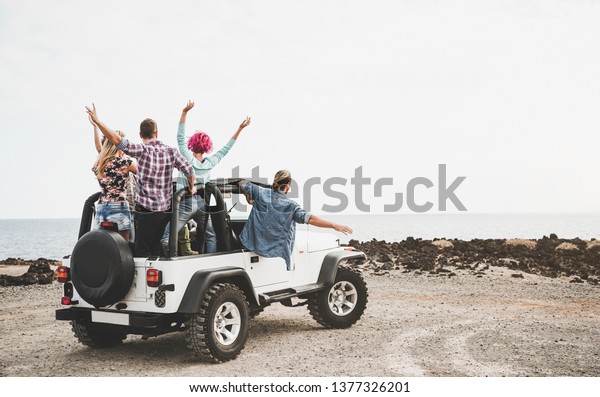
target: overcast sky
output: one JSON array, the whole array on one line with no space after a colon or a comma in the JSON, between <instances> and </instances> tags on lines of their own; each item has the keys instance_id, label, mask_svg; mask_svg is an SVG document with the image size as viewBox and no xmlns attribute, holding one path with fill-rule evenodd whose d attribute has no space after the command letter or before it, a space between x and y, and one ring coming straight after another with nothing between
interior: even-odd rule
<instances>
[{"instance_id":1,"label":"overcast sky","mask_svg":"<svg viewBox=\"0 0 600 397\"><path fill-rule=\"evenodd\" d=\"M95 102L102 121L138 142L139 121L150 116L158 122L160 139L175 146L177 124L181 110L189 98L197 103L188 116L188 134L200 129L210 134L217 147L225 143L247 114L253 120L212 177L227 177L237 165L245 176L258 165L262 176L270 178L280 168L288 168L301 185L310 177L348 179L347 187L337 186L354 203L354 188L348 184L358 166L370 180L393 178L393 186L383 187L383 198L373 197L373 186L365 186L363 199L378 213L394 201L395 193L407 193L407 182L416 177L429 178L434 187L417 186L414 200L420 205L430 200L438 210L438 164L446 164L448 184L460 176L467 177L454 192L469 212L600 212L600 117L600 5L585 0L425 1L50 1L0 1L0 173L3 187L0 197L0 218L79 217L84 199L99 189L91 169L96 155L84 106ZM319 213L322 204L339 204L316 187L312 188L312 210ZM359 213L352 203L345 213ZM458 211L450 201L447 210ZM410 212L405 203L400 213Z\"/></svg>"}]
</instances>

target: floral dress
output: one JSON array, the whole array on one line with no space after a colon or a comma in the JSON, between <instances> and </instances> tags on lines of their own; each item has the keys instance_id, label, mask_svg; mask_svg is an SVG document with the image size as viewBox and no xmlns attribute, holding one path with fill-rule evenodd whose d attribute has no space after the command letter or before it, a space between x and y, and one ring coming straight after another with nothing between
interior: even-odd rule
<instances>
[{"instance_id":1,"label":"floral dress","mask_svg":"<svg viewBox=\"0 0 600 397\"><path fill-rule=\"evenodd\" d=\"M130 188L130 178L128 168L132 163L132 159L126 156L120 157L116 156L107 165L104 171L104 175L98 179L101 189L100 203L119 201L128 201L128 191ZM96 167L94 167L92 171L96 172Z\"/></svg>"},{"instance_id":2,"label":"floral dress","mask_svg":"<svg viewBox=\"0 0 600 397\"><path fill-rule=\"evenodd\" d=\"M101 223L105 221L115 223L120 231L130 230L130 242L134 237L133 222L130 209L131 191L131 184L135 180L130 175L128 168L132 163L132 158L125 156L121 157L117 156L108 162L101 177L97 178L101 189L101 194L97 205L95 217L96 221L94 228L99 228ZM95 174L97 168L95 165L92 170Z\"/></svg>"}]
</instances>

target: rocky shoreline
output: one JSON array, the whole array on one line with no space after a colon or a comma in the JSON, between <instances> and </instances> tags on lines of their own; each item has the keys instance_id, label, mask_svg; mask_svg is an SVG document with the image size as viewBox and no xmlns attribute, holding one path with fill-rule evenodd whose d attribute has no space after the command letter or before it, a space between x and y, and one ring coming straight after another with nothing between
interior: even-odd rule
<instances>
[{"instance_id":1,"label":"rocky shoreline","mask_svg":"<svg viewBox=\"0 0 600 397\"><path fill-rule=\"evenodd\" d=\"M38 284L51 284L56 278L53 267L60 266L61 262L56 260L41 258L34 260L26 260L19 258L8 258L0 262L4 267L13 266L28 266L28 270L24 274L16 276L4 274L0 274L0 286L20 286Z\"/></svg>"},{"instance_id":2,"label":"rocky shoreline","mask_svg":"<svg viewBox=\"0 0 600 397\"><path fill-rule=\"evenodd\" d=\"M381 240L364 241L350 240L347 245L354 247L366 253L367 260L351 260L351 265L380 276L387 275L392 270L449 277L457 276L457 269L480 278L493 267L503 267L514 271L513 277L523 277L522 272L551 278L570 277L572 282L600 285L600 240L562 239L552 234L538 239L476 239L468 241L456 239L440 239L426 240L411 237L399 242L388 242ZM9 258L0 262L0 266L28 266L27 272L19 276L0 274L0 286L13 286L52 283L55 279L53 267L60 266L60 261L43 258L35 260L26 260L18 258Z\"/></svg>"},{"instance_id":3,"label":"rocky shoreline","mask_svg":"<svg viewBox=\"0 0 600 397\"><path fill-rule=\"evenodd\" d=\"M553 234L539 239L476 239L468 241L453 239L442 239L426 240L411 238L398 242L390 242L375 240L364 242L350 240L348 245L367 253L367 261L354 261L353 265L364 269L376 275L384 275L391 270L401 270L405 272L427 273L447 277L457 276L456 269L461 269L481 278L492 266L504 267L514 271L513 277L523 277L522 273L534 274L552 278L563 277L570 277L572 282L586 282L597 286L600 282L600 241L593 239L589 241L578 239L561 239Z\"/></svg>"}]
</instances>

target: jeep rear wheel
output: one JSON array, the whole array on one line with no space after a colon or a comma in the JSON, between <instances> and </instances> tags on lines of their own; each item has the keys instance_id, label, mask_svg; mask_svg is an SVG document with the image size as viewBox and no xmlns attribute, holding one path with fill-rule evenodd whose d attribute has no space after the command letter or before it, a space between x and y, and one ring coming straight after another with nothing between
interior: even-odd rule
<instances>
[{"instance_id":1,"label":"jeep rear wheel","mask_svg":"<svg viewBox=\"0 0 600 397\"><path fill-rule=\"evenodd\" d=\"M126 334L116 333L111 333L98 330L97 326L86 320L72 320L71 323L73 332L80 343L87 346L97 348L103 348L116 346L121 344L126 337Z\"/></svg>"},{"instance_id":2,"label":"jeep rear wheel","mask_svg":"<svg viewBox=\"0 0 600 397\"><path fill-rule=\"evenodd\" d=\"M333 328L347 328L351 326L359 320L365 310L368 299L368 292L366 284L362 276L358 271L344 267L339 267L337 273L334 283L332 287L311 295L308 302L308 308L311 315L318 323L326 327Z\"/></svg>"},{"instance_id":3,"label":"jeep rear wheel","mask_svg":"<svg viewBox=\"0 0 600 397\"><path fill-rule=\"evenodd\" d=\"M186 339L189 348L193 350L196 355L205 360L215 362L224 362L233 359L239 355L245 345L248 335L249 307L244 293L235 285L226 283L216 283L211 285L202 300L199 312L190 316L185 323Z\"/></svg>"}]
</instances>

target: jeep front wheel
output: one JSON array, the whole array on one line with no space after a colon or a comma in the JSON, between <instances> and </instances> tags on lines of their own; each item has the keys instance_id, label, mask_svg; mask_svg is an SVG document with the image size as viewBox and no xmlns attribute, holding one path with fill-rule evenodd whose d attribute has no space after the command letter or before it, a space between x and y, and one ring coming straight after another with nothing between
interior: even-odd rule
<instances>
[{"instance_id":1,"label":"jeep front wheel","mask_svg":"<svg viewBox=\"0 0 600 397\"><path fill-rule=\"evenodd\" d=\"M186 339L189 348L193 350L196 355L208 361L217 362L223 362L231 360L238 356L244 347L248 336L249 308L245 295L237 286L227 283L216 283L211 285L202 300L199 312L190 316L185 323Z\"/></svg>"},{"instance_id":2,"label":"jeep front wheel","mask_svg":"<svg viewBox=\"0 0 600 397\"><path fill-rule=\"evenodd\" d=\"M358 271L344 267L339 267L337 273L334 283L332 287L311 295L308 302L308 308L311 315L318 323L326 327L333 328L347 328L351 326L359 320L365 310L368 299L368 292L366 284L362 276Z\"/></svg>"}]
</instances>

